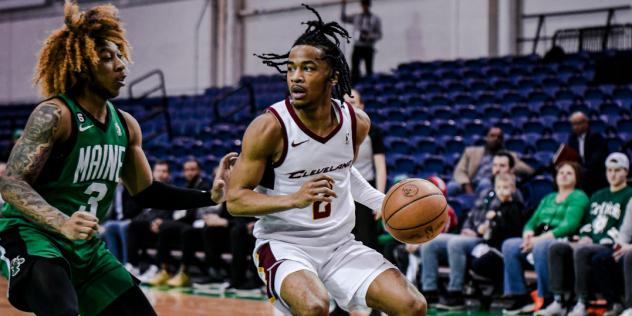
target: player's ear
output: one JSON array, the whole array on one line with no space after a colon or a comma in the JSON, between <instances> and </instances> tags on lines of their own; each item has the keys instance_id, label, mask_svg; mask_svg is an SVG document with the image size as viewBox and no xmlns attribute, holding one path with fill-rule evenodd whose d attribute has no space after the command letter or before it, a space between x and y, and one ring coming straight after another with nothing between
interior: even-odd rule
<instances>
[{"instance_id":1,"label":"player's ear","mask_svg":"<svg viewBox=\"0 0 632 316\"><path fill-rule=\"evenodd\" d=\"M338 83L339 73L338 71L334 71L332 75L330 77L330 81L332 85L336 85Z\"/></svg>"}]
</instances>

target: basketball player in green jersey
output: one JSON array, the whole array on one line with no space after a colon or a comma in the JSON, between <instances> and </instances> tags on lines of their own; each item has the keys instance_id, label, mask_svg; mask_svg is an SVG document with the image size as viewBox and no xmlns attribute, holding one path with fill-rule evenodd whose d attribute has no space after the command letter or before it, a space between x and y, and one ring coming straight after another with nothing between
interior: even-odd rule
<instances>
[{"instance_id":1,"label":"basketball player in green jersey","mask_svg":"<svg viewBox=\"0 0 632 316\"><path fill-rule=\"evenodd\" d=\"M0 192L6 201L0 221L0 272L9 279L8 299L14 307L40 315L70 316L111 315L155 315L153 309L133 278L96 237L99 223L111 205L117 181L121 180L135 200L143 207L157 207L161 209L189 209L222 202L230 164L237 154L226 155L222 160L211 192L176 188L152 181L151 170L141 147L142 137L138 122L130 115L115 108L108 100L117 96L124 85L129 58L129 47L115 7L110 5L98 6L82 14L76 4L65 2L65 25L53 32L42 46L34 79L48 99L40 103L30 116L23 135L14 147L8 162L7 175L0 178Z\"/></svg>"}]
</instances>

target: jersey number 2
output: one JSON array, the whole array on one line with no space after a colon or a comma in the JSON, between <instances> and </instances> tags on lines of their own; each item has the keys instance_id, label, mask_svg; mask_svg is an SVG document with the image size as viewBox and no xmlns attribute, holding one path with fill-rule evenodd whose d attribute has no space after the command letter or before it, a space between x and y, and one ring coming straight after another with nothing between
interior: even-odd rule
<instances>
[{"instance_id":1,"label":"jersey number 2","mask_svg":"<svg viewBox=\"0 0 632 316\"><path fill-rule=\"evenodd\" d=\"M98 183L94 182L83 193L90 196L87 203L90 207L89 212L96 217L98 208L98 202L102 200L106 195L108 189L106 185L102 183ZM86 211L86 205L82 205L79 209L79 211ZM93 196L94 193L97 193L97 195Z\"/></svg>"},{"instance_id":2,"label":"jersey number 2","mask_svg":"<svg viewBox=\"0 0 632 316\"><path fill-rule=\"evenodd\" d=\"M317 201L313 203L313 219L315 220L325 218L330 216L331 214L331 203L329 202L325 202Z\"/></svg>"}]
</instances>

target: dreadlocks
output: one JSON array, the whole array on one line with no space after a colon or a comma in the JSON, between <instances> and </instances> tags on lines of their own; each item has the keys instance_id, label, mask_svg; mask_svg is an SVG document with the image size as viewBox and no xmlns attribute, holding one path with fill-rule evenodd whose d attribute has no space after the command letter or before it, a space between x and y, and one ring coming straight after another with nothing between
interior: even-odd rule
<instances>
[{"instance_id":1,"label":"dreadlocks","mask_svg":"<svg viewBox=\"0 0 632 316\"><path fill-rule=\"evenodd\" d=\"M349 67L343 53L340 49L340 40L338 36L342 37L349 43L350 36L347 31L336 22L324 23L321 17L317 11L306 4L301 4L306 8L314 13L319 19L301 23L309 25L304 33L294 42L293 46L302 45L307 45L319 48L324 52L324 58L328 61L334 72L339 74L338 83L334 89L334 97L338 99L342 102L345 94L351 94L351 84ZM289 52L282 55L270 53L259 55L254 55L262 59L264 64L274 67L281 73L285 74L288 72L280 67L287 64L289 56Z\"/></svg>"},{"instance_id":2,"label":"dreadlocks","mask_svg":"<svg viewBox=\"0 0 632 316\"><path fill-rule=\"evenodd\" d=\"M99 61L98 53L95 47L106 40L117 45L123 56L126 60L131 61L130 46L125 37L125 31L118 17L118 10L112 5L99 5L86 12L80 12L77 4L70 0L66 0L64 8L65 25L53 31L50 36L46 39L40 52L33 79L34 84L39 85L42 93L46 98L61 93L65 93L72 90L79 81L80 76L89 72L90 66L96 66Z\"/></svg>"}]
</instances>

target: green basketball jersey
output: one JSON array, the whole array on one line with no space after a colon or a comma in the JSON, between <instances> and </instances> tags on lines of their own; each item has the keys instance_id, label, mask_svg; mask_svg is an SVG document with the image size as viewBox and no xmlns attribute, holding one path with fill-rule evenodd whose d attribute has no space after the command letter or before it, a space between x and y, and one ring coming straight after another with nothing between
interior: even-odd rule
<instances>
[{"instance_id":1,"label":"green basketball jersey","mask_svg":"<svg viewBox=\"0 0 632 316\"><path fill-rule=\"evenodd\" d=\"M626 207L632 197L632 187L626 187L616 192L612 192L609 188L602 189L594 193L591 197L589 208L584 219L584 224L580 230L580 235L591 237L595 243L608 245L612 245L618 238L619 228L622 223Z\"/></svg>"},{"instance_id":2,"label":"green basketball jersey","mask_svg":"<svg viewBox=\"0 0 632 316\"><path fill-rule=\"evenodd\" d=\"M71 113L73 122L73 133L66 146L61 149L55 149L36 183L32 186L47 202L69 216L78 211L86 211L101 219L105 216L111 205L125 156L128 143L128 137L123 119L109 101L107 105L107 116L105 124L99 122L66 95L60 94L59 97L64 100ZM7 204L2 212L5 217L24 217L21 212Z\"/></svg>"}]
</instances>

